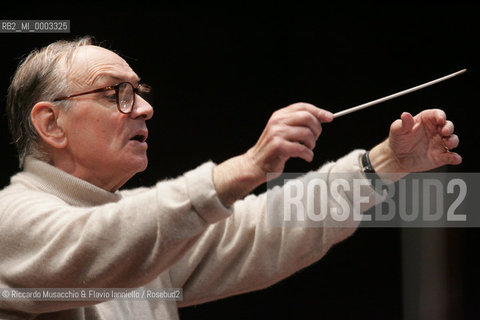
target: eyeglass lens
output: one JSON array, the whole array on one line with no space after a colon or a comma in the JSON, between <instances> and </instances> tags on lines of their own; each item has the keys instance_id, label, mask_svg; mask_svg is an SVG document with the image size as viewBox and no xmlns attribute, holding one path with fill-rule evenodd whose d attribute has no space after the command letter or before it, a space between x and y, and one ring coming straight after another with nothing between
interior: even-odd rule
<instances>
[{"instance_id":1,"label":"eyeglass lens","mask_svg":"<svg viewBox=\"0 0 480 320\"><path fill-rule=\"evenodd\" d=\"M129 83L121 83L118 88L118 100L119 108L123 113L127 113L131 112L133 105L135 96L133 86Z\"/></svg>"}]
</instances>

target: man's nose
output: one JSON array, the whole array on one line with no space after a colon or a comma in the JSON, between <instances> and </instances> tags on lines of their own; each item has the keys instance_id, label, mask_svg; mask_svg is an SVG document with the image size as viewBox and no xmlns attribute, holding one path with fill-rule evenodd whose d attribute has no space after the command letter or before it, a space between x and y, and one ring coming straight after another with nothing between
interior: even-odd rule
<instances>
[{"instance_id":1,"label":"man's nose","mask_svg":"<svg viewBox=\"0 0 480 320\"><path fill-rule=\"evenodd\" d=\"M137 95L135 99L135 104L130 115L131 117L135 119L140 117L146 119L144 120L148 120L152 118L154 111L152 106L144 99L141 96Z\"/></svg>"}]
</instances>

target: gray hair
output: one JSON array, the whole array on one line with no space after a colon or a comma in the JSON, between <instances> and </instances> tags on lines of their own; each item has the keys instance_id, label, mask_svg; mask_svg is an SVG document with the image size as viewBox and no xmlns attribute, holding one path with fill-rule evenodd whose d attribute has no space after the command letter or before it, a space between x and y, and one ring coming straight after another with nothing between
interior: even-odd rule
<instances>
[{"instance_id":1,"label":"gray hair","mask_svg":"<svg viewBox=\"0 0 480 320\"><path fill-rule=\"evenodd\" d=\"M94 38L87 36L72 41L60 40L40 49L33 50L27 57L22 60L17 69L8 90L6 107L9 128L19 156L19 166L23 167L25 158L29 155L48 162L50 157L42 148L41 140L31 121L31 112L35 104L41 101L52 101L56 98L69 94L70 84L67 80L67 71L75 52L79 47L94 44ZM56 102L67 108L68 101Z\"/></svg>"}]
</instances>

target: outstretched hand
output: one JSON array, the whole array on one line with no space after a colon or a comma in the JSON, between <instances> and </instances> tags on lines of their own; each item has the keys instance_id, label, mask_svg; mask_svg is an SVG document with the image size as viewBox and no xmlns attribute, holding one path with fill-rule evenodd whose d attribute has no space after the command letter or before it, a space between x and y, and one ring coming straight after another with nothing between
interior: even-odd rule
<instances>
[{"instance_id":1,"label":"outstretched hand","mask_svg":"<svg viewBox=\"0 0 480 320\"><path fill-rule=\"evenodd\" d=\"M283 172L287 160L293 157L297 157L309 162L313 160L315 144L322 131L322 123L333 121L333 115L329 112L318 108L308 103L295 103L273 113L256 144L244 154L230 159L220 164L214 168L214 183L220 198L225 205L229 205L249 193L256 187L266 181L267 173L273 173L268 178L273 178Z\"/></svg>"},{"instance_id":2,"label":"outstretched hand","mask_svg":"<svg viewBox=\"0 0 480 320\"><path fill-rule=\"evenodd\" d=\"M294 156L311 162L316 142L322 131L322 123L333 121L333 115L329 112L306 103L296 103L277 111L273 113L257 143L244 154L227 160L214 168L213 177L214 183L221 200L227 206L251 192L254 188L266 181L267 172L280 174L284 169L286 161ZM452 121L446 121L446 115L442 110L433 109L424 111L413 117L408 113L403 113L400 118L391 124L389 137L370 151L370 160L376 172L390 180L397 180L407 173L425 171L449 164L455 165L461 163L462 159L459 154L449 151L458 146L459 140L457 135L453 134L454 128ZM275 174L269 177L274 178Z\"/></svg>"},{"instance_id":3,"label":"outstretched hand","mask_svg":"<svg viewBox=\"0 0 480 320\"><path fill-rule=\"evenodd\" d=\"M405 111L401 116L401 118L393 122L390 128L390 133L388 139L376 147L371 150L370 155L373 166L377 172L401 172L405 173L427 171L445 165L456 165L461 163L462 159L460 155L449 150L458 147L459 141L458 136L454 134L454 126L452 122L446 119L446 114L442 110L436 109L429 109L421 112L414 117ZM390 157L390 161L385 160Z\"/></svg>"}]
</instances>

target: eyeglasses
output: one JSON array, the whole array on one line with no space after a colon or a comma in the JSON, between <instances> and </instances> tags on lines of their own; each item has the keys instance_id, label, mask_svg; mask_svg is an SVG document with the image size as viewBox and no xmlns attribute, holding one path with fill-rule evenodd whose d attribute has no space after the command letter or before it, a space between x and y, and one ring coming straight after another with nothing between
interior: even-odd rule
<instances>
[{"instance_id":1,"label":"eyeglasses","mask_svg":"<svg viewBox=\"0 0 480 320\"><path fill-rule=\"evenodd\" d=\"M122 82L115 85L97 89L81 93L71 95L54 99L53 101L57 101L66 100L75 97L95 93L103 92L111 90L115 90L115 98L119 112L124 114L128 114L132 112L135 102L135 98L136 94L140 94L147 93L151 91L151 87L145 84L141 84L136 88L129 82Z\"/></svg>"}]
</instances>

